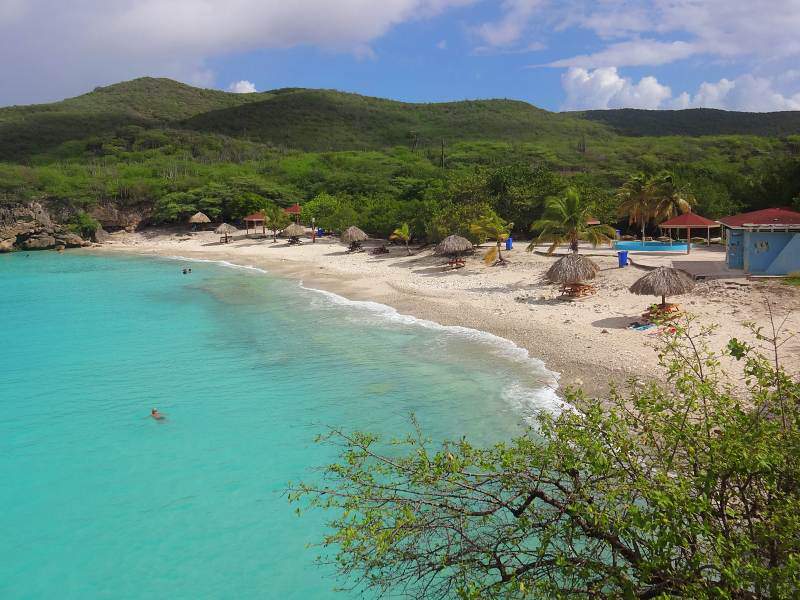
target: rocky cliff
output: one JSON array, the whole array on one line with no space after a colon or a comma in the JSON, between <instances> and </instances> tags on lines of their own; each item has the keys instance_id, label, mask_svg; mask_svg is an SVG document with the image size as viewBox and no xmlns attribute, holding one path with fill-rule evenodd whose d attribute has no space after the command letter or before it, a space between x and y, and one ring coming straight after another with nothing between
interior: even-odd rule
<instances>
[{"instance_id":1,"label":"rocky cliff","mask_svg":"<svg viewBox=\"0 0 800 600\"><path fill-rule=\"evenodd\" d=\"M55 222L46 208L41 203L33 202L26 204L16 204L8 206L0 206L0 252L7 252L15 250L59 249L85 246L92 243L87 241L61 224Z\"/></svg>"}]
</instances>

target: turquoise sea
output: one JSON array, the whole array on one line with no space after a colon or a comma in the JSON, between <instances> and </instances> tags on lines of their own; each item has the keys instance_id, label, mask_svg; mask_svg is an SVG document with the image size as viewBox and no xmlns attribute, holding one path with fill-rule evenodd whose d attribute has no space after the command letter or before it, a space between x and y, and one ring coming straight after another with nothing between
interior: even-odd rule
<instances>
[{"instance_id":1,"label":"turquoise sea","mask_svg":"<svg viewBox=\"0 0 800 600\"><path fill-rule=\"evenodd\" d=\"M306 546L322 538L324 515L312 512L297 518L283 494L289 481L314 478L313 468L333 460L331 450L313 443L315 435L332 426L397 435L408 429L411 412L433 439L464 436L486 444L522 431L531 412L556 403L554 392L543 383L552 380L540 364L509 343L477 332L420 322L379 305L351 302L260 271L206 262L90 254L41 252L0 255L0 526L0 598L61 599L348 598L332 589L342 582L314 562L317 551ZM162 423L147 416L153 406L168 416Z\"/></svg>"}]
</instances>

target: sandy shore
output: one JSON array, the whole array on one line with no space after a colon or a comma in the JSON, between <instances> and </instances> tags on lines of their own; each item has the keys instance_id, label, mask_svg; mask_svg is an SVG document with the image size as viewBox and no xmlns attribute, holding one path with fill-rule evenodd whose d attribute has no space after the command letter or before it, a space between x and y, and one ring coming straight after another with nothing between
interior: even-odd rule
<instances>
[{"instance_id":1,"label":"sandy shore","mask_svg":"<svg viewBox=\"0 0 800 600\"><path fill-rule=\"evenodd\" d=\"M238 238L230 244L219 244L219 236L207 231L193 234L151 231L139 233L117 233L97 250L224 260L237 264L257 266L277 274L303 280L305 285L337 293L352 300L368 300L390 305L402 313L448 325L459 325L487 331L512 341L544 361L549 369L561 374L560 386L581 386L587 393L597 395L606 392L609 382L621 383L633 376L641 380L661 376L653 346L657 335L626 328L656 299L629 294L628 287L646 272L635 267L618 268L616 256L610 251L586 250L601 267L597 295L572 302L559 301L557 287L541 282L541 276L555 259L526 252L521 244L507 255L511 263L502 267L485 267L479 254L467 259L467 267L454 271L445 270L442 257L433 256L431 249L416 250L409 257L403 247L389 246L391 253L372 257L368 252L348 254L338 241L324 238L290 247L284 240ZM768 326L767 299L779 321L789 314L783 328L788 332L800 332L800 290L775 281L752 281L737 279L716 279L700 283L692 294L676 299L703 324L719 326L711 338L712 347L721 347L732 336L751 340L745 322ZM800 335L782 347L785 365L793 372L800 372ZM651 265L670 264L688 257L668 254L632 255L635 261ZM691 260L718 263L723 259L719 250L692 251Z\"/></svg>"}]
</instances>

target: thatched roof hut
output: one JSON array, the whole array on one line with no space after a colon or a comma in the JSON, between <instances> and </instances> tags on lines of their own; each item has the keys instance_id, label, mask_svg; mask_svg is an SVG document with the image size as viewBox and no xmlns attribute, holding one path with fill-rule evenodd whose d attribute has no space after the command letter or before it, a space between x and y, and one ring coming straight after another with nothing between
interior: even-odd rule
<instances>
[{"instance_id":1,"label":"thatched roof hut","mask_svg":"<svg viewBox=\"0 0 800 600\"><path fill-rule=\"evenodd\" d=\"M283 230L283 234L288 237L292 238L296 238L305 235L306 231L305 227L296 223L292 223Z\"/></svg>"},{"instance_id":2,"label":"thatched roof hut","mask_svg":"<svg viewBox=\"0 0 800 600\"><path fill-rule=\"evenodd\" d=\"M456 235L450 235L443 240L436 246L435 251L436 254L451 256L455 256L474 251L473 250L473 244L466 238Z\"/></svg>"},{"instance_id":3,"label":"thatched roof hut","mask_svg":"<svg viewBox=\"0 0 800 600\"><path fill-rule=\"evenodd\" d=\"M692 276L684 270L661 266L651 271L636 281L630 288L630 292L639 295L644 295L661 296L662 301L662 305L666 305L666 296L670 296L681 295L689 292L695 287L695 282Z\"/></svg>"},{"instance_id":4,"label":"thatched roof hut","mask_svg":"<svg viewBox=\"0 0 800 600\"><path fill-rule=\"evenodd\" d=\"M362 230L355 226L351 226L342 233L341 238L341 243L349 244L355 242L361 242L368 239L368 235Z\"/></svg>"},{"instance_id":5,"label":"thatched roof hut","mask_svg":"<svg viewBox=\"0 0 800 600\"><path fill-rule=\"evenodd\" d=\"M217 234L232 234L238 232L238 230L235 226L225 223L223 223L213 231Z\"/></svg>"},{"instance_id":6,"label":"thatched roof hut","mask_svg":"<svg viewBox=\"0 0 800 600\"><path fill-rule=\"evenodd\" d=\"M549 282L567 285L578 284L595 278L599 270L598 265L588 257L575 253L570 253L557 260L548 270L544 276Z\"/></svg>"},{"instance_id":7,"label":"thatched roof hut","mask_svg":"<svg viewBox=\"0 0 800 600\"><path fill-rule=\"evenodd\" d=\"M206 224L211 222L210 218L202 212L197 212L189 218L189 223L194 225L199 224Z\"/></svg>"}]
</instances>

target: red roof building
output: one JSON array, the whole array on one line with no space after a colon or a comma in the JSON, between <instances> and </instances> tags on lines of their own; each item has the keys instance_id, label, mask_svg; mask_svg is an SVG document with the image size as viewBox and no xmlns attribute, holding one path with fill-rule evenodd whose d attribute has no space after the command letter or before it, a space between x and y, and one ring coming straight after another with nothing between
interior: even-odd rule
<instances>
[{"instance_id":1,"label":"red roof building","mask_svg":"<svg viewBox=\"0 0 800 600\"><path fill-rule=\"evenodd\" d=\"M720 219L719 222L730 228L739 228L753 226L770 226L774 227L789 226L800 226L800 213L787 208L769 208L727 217Z\"/></svg>"},{"instance_id":2,"label":"red roof building","mask_svg":"<svg viewBox=\"0 0 800 600\"><path fill-rule=\"evenodd\" d=\"M718 222L709 219L695 213L688 212L675 217L659 224L660 228L714 228L720 226Z\"/></svg>"},{"instance_id":3,"label":"red roof building","mask_svg":"<svg viewBox=\"0 0 800 600\"><path fill-rule=\"evenodd\" d=\"M299 204L295 203L295 204L291 206L284 209L286 213L294 215L299 215L301 212L301 207Z\"/></svg>"}]
</instances>

